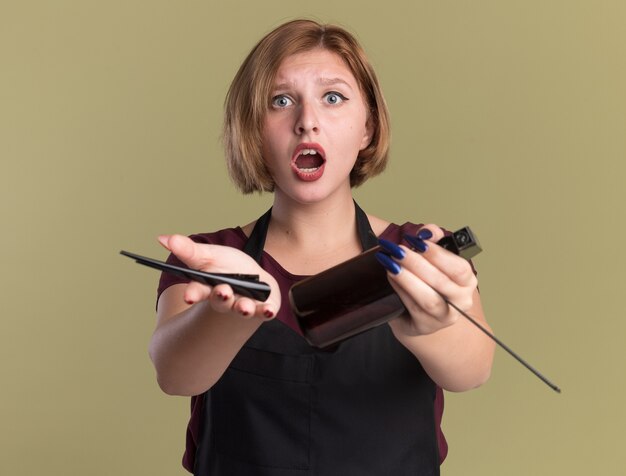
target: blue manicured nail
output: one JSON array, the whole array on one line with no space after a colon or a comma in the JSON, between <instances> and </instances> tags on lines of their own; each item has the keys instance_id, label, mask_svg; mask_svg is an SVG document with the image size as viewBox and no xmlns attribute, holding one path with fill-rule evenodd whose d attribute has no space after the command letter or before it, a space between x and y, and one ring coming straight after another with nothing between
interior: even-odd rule
<instances>
[{"instance_id":1,"label":"blue manicured nail","mask_svg":"<svg viewBox=\"0 0 626 476\"><path fill-rule=\"evenodd\" d=\"M428 248L427 244L421 239L419 237L406 234L405 233L404 238L411 246L413 248L417 251L422 253L426 251Z\"/></svg>"},{"instance_id":2,"label":"blue manicured nail","mask_svg":"<svg viewBox=\"0 0 626 476\"><path fill-rule=\"evenodd\" d=\"M390 272L395 275L399 274L401 270L401 266L397 263L391 258L387 255L381 252L377 252L375 256L378 261Z\"/></svg>"},{"instance_id":3,"label":"blue manicured nail","mask_svg":"<svg viewBox=\"0 0 626 476\"><path fill-rule=\"evenodd\" d=\"M418 238L425 240L432 238L433 234L432 233L429 229L425 228L422 228L417 234Z\"/></svg>"},{"instance_id":4,"label":"blue manicured nail","mask_svg":"<svg viewBox=\"0 0 626 476\"><path fill-rule=\"evenodd\" d=\"M379 239L379 244L381 248L393 257L397 259L404 259L406 252L396 244L392 242L385 239Z\"/></svg>"}]
</instances>

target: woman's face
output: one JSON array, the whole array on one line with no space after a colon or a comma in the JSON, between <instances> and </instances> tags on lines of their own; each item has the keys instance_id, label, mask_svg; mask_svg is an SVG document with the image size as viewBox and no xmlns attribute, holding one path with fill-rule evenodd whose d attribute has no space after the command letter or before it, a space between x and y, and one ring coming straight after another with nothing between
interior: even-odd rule
<instances>
[{"instance_id":1,"label":"woman's face","mask_svg":"<svg viewBox=\"0 0 626 476\"><path fill-rule=\"evenodd\" d=\"M349 175L361 150L368 146L371 139L367 108L357 81L344 61L336 54L324 49L315 49L287 57L278 69L270 100L270 106L264 121L262 150L264 159L273 176L277 190L300 202L319 201L339 190L350 190Z\"/></svg>"}]
</instances>

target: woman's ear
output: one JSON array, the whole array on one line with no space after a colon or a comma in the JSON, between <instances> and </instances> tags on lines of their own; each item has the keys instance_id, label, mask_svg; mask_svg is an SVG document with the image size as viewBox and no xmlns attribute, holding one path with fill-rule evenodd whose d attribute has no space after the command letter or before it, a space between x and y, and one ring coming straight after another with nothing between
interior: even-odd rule
<instances>
[{"instance_id":1,"label":"woman's ear","mask_svg":"<svg viewBox=\"0 0 626 476\"><path fill-rule=\"evenodd\" d=\"M373 122L370 114L366 121L364 134L361 145L360 150L363 150L369 146L373 138L374 132L374 127Z\"/></svg>"}]
</instances>

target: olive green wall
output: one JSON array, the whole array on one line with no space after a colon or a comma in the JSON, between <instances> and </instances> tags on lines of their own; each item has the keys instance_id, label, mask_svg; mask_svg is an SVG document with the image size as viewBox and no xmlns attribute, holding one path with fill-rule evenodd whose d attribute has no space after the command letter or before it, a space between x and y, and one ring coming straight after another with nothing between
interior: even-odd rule
<instances>
[{"instance_id":1,"label":"olive green wall","mask_svg":"<svg viewBox=\"0 0 626 476\"><path fill-rule=\"evenodd\" d=\"M183 475L179 465L189 401L163 395L157 387L146 349L154 323L154 292L157 274L116 255L120 249L164 257L154 238L158 233L207 231L250 221L267 208L271 196L239 197L227 179L219 144L222 100L237 66L259 36L288 18L307 16L344 25L361 39L380 75L394 125L393 160L386 174L357 190L363 208L390 219L435 222L451 228L471 224L486 250L477 259L485 308L497 334L564 389L558 396L499 349L490 383L473 392L448 395L444 424L451 450L442 472L446 475L557 475L618 474L622 469L622 445L626 411L623 406L626 322L623 301L626 114L626 5L619 1L381 1L256 2L21 0L0 5L0 192L1 222L0 417L0 475Z\"/></svg>"}]
</instances>

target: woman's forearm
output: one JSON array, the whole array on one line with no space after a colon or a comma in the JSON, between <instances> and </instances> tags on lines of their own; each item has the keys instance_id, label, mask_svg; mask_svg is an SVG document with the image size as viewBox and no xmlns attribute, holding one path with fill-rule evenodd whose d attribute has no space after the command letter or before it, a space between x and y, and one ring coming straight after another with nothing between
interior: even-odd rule
<instances>
[{"instance_id":1,"label":"woman's forearm","mask_svg":"<svg viewBox=\"0 0 626 476\"><path fill-rule=\"evenodd\" d=\"M395 335L401 343L417 357L427 373L441 387L450 391L465 391L479 386L486 382L490 376L495 348L494 342L466 318L460 316L454 324L431 334L416 336L405 335L393 321L390 324ZM469 312L482 326L490 330L483 317L479 300Z\"/></svg>"},{"instance_id":2,"label":"woman's forearm","mask_svg":"<svg viewBox=\"0 0 626 476\"><path fill-rule=\"evenodd\" d=\"M216 383L242 346L264 321L257 319L243 319L230 312L219 313L212 309L207 301L200 302L177 313L169 312L174 301L181 302L172 295L182 291L170 288L166 290L160 301L159 306L170 307L168 310L160 310L159 322L150 342L149 352L155 368L159 385L164 392L173 395L196 395L202 393Z\"/></svg>"}]
</instances>

